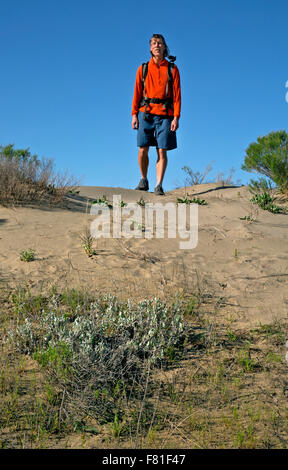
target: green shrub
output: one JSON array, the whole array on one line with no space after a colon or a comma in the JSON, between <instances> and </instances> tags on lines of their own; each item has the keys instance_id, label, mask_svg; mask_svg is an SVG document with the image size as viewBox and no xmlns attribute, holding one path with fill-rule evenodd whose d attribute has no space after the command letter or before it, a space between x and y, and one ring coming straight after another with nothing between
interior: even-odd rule
<instances>
[{"instance_id":1,"label":"green shrub","mask_svg":"<svg viewBox=\"0 0 288 470\"><path fill-rule=\"evenodd\" d=\"M254 194L250 201L255 204L255 203L259 205L263 210L267 210L273 213L286 213L287 209L283 207L278 206L272 202L276 199L271 196L267 193L265 192L261 194Z\"/></svg>"},{"instance_id":2,"label":"green shrub","mask_svg":"<svg viewBox=\"0 0 288 470\"><path fill-rule=\"evenodd\" d=\"M257 142L252 142L246 150L245 161L241 168L247 172L255 171L265 176L258 181L252 180L252 184L255 187L259 186L259 188L266 190L269 188L269 181L275 183L279 190L284 192L288 190L288 134L283 130L280 131L272 132L262 137L258 137ZM268 181L264 179L268 177Z\"/></svg>"}]
</instances>

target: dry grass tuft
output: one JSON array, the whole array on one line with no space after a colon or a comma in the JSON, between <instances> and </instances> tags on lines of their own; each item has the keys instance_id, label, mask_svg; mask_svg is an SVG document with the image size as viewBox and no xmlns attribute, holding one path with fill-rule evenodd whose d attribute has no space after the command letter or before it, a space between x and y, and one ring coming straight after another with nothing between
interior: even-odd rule
<instances>
[{"instance_id":1,"label":"dry grass tuft","mask_svg":"<svg viewBox=\"0 0 288 470\"><path fill-rule=\"evenodd\" d=\"M63 201L64 195L70 190L77 187L78 183L73 176L68 176L67 171L62 175L54 171L54 160L45 158L39 159L36 155L32 155L28 149L15 150L13 145L4 146L0 146L0 204L7 206L16 205L29 202L38 203L45 200L50 203L57 204Z\"/></svg>"}]
</instances>

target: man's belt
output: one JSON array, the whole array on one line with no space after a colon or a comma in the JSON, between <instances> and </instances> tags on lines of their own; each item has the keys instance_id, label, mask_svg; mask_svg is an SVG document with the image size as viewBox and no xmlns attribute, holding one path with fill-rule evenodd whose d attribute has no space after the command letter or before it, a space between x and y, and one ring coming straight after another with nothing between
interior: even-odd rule
<instances>
[{"instance_id":1,"label":"man's belt","mask_svg":"<svg viewBox=\"0 0 288 470\"><path fill-rule=\"evenodd\" d=\"M162 98L164 99L156 98L149 98L145 97L147 98L142 98L141 102L139 104L139 108L145 105L144 118L145 120L146 118L147 107L148 107L150 103L155 104L162 104L166 111L166 115L168 116L168 108L173 106L173 102L171 98Z\"/></svg>"}]
</instances>

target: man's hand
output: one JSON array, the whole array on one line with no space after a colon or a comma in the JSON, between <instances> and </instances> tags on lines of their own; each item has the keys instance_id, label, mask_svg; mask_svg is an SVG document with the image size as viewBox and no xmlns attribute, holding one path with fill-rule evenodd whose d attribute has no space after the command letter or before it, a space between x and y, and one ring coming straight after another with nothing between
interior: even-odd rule
<instances>
[{"instance_id":1,"label":"man's hand","mask_svg":"<svg viewBox=\"0 0 288 470\"><path fill-rule=\"evenodd\" d=\"M174 118L171 123L171 131L176 131L178 129L179 125L179 119L178 117L174 117Z\"/></svg>"},{"instance_id":2,"label":"man's hand","mask_svg":"<svg viewBox=\"0 0 288 470\"><path fill-rule=\"evenodd\" d=\"M134 114L132 117L132 128L134 129L138 129L139 125L138 117L137 114Z\"/></svg>"}]
</instances>

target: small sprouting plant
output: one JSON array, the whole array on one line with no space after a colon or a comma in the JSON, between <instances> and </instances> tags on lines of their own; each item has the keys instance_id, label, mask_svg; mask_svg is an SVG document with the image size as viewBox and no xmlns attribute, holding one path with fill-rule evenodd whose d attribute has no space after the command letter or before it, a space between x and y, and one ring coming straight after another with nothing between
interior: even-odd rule
<instances>
[{"instance_id":1,"label":"small sprouting plant","mask_svg":"<svg viewBox=\"0 0 288 470\"><path fill-rule=\"evenodd\" d=\"M111 425L113 436L114 437L120 437L122 428L121 423L118 418L117 414L115 414L113 423Z\"/></svg>"},{"instance_id":2,"label":"small sprouting plant","mask_svg":"<svg viewBox=\"0 0 288 470\"><path fill-rule=\"evenodd\" d=\"M238 250L236 247L234 250L234 258L237 259L238 259Z\"/></svg>"},{"instance_id":3,"label":"small sprouting plant","mask_svg":"<svg viewBox=\"0 0 288 470\"><path fill-rule=\"evenodd\" d=\"M252 358L251 359L250 351L248 350L240 353L237 359L238 364L242 367L244 372L252 372L258 368L259 367L259 363L257 362Z\"/></svg>"},{"instance_id":4,"label":"small sprouting plant","mask_svg":"<svg viewBox=\"0 0 288 470\"><path fill-rule=\"evenodd\" d=\"M22 250L20 253L20 260L22 261L29 262L34 260L35 258L35 250L31 248L27 249L29 250Z\"/></svg>"},{"instance_id":5,"label":"small sprouting plant","mask_svg":"<svg viewBox=\"0 0 288 470\"><path fill-rule=\"evenodd\" d=\"M266 362L269 363L281 363L282 361L282 357L278 354L272 351L269 351L266 356Z\"/></svg>"},{"instance_id":6,"label":"small sprouting plant","mask_svg":"<svg viewBox=\"0 0 288 470\"><path fill-rule=\"evenodd\" d=\"M185 198L179 198L178 196L177 201L179 203L183 203L190 204L191 202L186 195Z\"/></svg>"},{"instance_id":7,"label":"small sprouting plant","mask_svg":"<svg viewBox=\"0 0 288 470\"><path fill-rule=\"evenodd\" d=\"M260 334L267 338L272 340L273 343L279 344L283 343L285 339L285 334L281 324L276 321L272 324L262 324L260 321L260 324L258 328L252 331Z\"/></svg>"},{"instance_id":8,"label":"small sprouting plant","mask_svg":"<svg viewBox=\"0 0 288 470\"><path fill-rule=\"evenodd\" d=\"M236 437L236 448L241 448L245 440L245 434L244 432L239 430Z\"/></svg>"},{"instance_id":9,"label":"small sprouting plant","mask_svg":"<svg viewBox=\"0 0 288 470\"><path fill-rule=\"evenodd\" d=\"M145 207L145 201L142 196L139 200L138 202L137 200L137 204L142 207Z\"/></svg>"},{"instance_id":10,"label":"small sprouting plant","mask_svg":"<svg viewBox=\"0 0 288 470\"><path fill-rule=\"evenodd\" d=\"M103 205L107 206L107 207L111 208L112 206L108 201L106 195L103 195L102 198L100 197L95 200L92 201L92 205L96 204Z\"/></svg>"},{"instance_id":11,"label":"small sprouting plant","mask_svg":"<svg viewBox=\"0 0 288 470\"><path fill-rule=\"evenodd\" d=\"M139 231L145 232L145 224L141 223L136 222L138 221L132 220L133 225L136 226Z\"/></svg>"},{"instance_id":12,"label":"small sprouting plant","mask_svg":"<svg viewBox=\"0 0 288 470\"><path fill-rule=\"evenodd\" d=\"M256 221L256 218L252 215L254 214L250 213L246 216L242 217L240 217L240 220L246 220L252 222L252 221Z\"/></svg>"},{"instance_id":13,"label":"small sprouting plant","mask_svg":"<svg viewBox=\"0 0 288 470\"><path fill-rule=\"evenodd\" d=\"M193 203L196 203L200 205L207 205L207 202L203 199L198 198L194 198L190 201Z\"/></svg>"},{"instance_id":14,"label":"small sprouting plant","mask_svg":"<svg viewBox=\"0 0 288 470\"><path fill-rule=\"evenodd\" d=\"M232 332L231 329L228 329L227 334L228 337L231 342L233 342L237 341L237 335Z\"/></svg>"},{"instance_id":15,"label":"small sprouting plant","mask_svg":"<svg viewBox=\"0 0 288 470\"><path fill-rule=\"evenodd\" d=\"M92 237L88 227L86 227L85 231L80 237L82 241L82 246L86 254L90 257L97 254L97 252L93 249L93 245L94 241L93 237Z\"/></svg>"},{"instance_id":16,"label":"small sprouting plant","mask_svg":"<svg viewBox=\"0 0 288 470\"><path fill-rule=\"evenodd\" d=\"M197 198L189 199L186 195L185 198L177 198L177 202L179 203L183 203L188 204L195 203L201 205L207 205L207 202L203 199Z\"/></svg>"},{"instance_id":17,"label":"small sprouting plant","mask_svg":"<svg viewBox=\"0 0 288 470\"><path fill-rule=\"evenodd\" d=\"M126 204L123 200L120 200L119 203L119 207L123 207L127 206L127 202Z\"/></svg>"},{"instance_id":18,"label":"small sprouting plant","mask_svg":"<svg viewBox=\"0 0 288 470\"><path fill-rule=\"evenodd\" d=\"M190 299L186 306L185 311L185 316L189 316L195 314L196 314L196 298L194 297L191 299Z\"/></svg>"},{"instance_id":19,"label":"small sprouting plant","mask_svg":"<svg viewBox=\"0 0 288 470\"><path fill-rule=\"evenodd\" d=\"M70 194L79 194L80 192L80 190L76 190L72 189L67 192Z\"/></svg>"}]
</instances>

